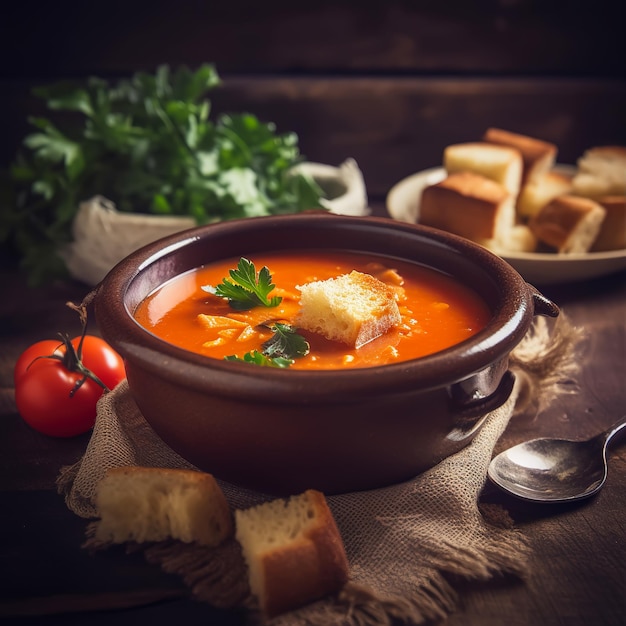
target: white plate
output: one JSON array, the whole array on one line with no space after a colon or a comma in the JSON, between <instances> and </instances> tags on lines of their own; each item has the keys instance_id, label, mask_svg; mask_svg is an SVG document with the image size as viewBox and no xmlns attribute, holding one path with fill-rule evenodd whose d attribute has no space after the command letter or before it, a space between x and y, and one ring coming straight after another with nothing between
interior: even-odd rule
<instances>
[{"instance_id":1,"label":"white plate","mask_svg":"<svg viewBox=\"0 0 626 626\"><path fill-rule=\"evenodd\" d=\"M613 251L563 255L548 253L509 253L501 256L521 274L528 282L538 285L569 283L595 278L626 269L626 249ZM396 220L413 223L419 222L419 203L423 189L444 179L446 171L441 167L434 167L405 178L392 187L387 196L386 203L390 216ZM572 166L558 165L555 170L572 173Z\"/></svg>"}]
</instances>

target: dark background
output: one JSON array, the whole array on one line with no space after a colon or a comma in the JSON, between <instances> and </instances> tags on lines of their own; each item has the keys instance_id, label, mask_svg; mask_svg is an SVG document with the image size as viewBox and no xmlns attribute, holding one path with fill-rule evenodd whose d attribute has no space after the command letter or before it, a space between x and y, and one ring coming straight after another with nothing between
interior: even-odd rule
<instances>
[{"instance_id":1,"label":"dark background","mask_svg":"<svg viewBox=\"0 0 626 626\"><path fill-rule=\"evenodd\" d=\"M596 1L584 4L560 0L485 0L354 2L321 0L316 2L266 2L178 0L83 2L14 2L3 7L0 22L0 164L7 165L28 128L26 115L40 112L42 103L30 95L31 86L66 78L127 76L138 70L154 71L159 64L198 66L206 62L214 62L225 84L211 97L215 111L251 111L280 129L297 131L302 151L309 160L335 164L353 156L363 170L370 198L382 201L392 185L409 174L440 163L443 148L450 143L478 139L487 126L498 126L555 142L559 148L559 162L572 163L591 145L626 144L626 98L624 25L619 2Z\"/></svg>"}]
</instances>

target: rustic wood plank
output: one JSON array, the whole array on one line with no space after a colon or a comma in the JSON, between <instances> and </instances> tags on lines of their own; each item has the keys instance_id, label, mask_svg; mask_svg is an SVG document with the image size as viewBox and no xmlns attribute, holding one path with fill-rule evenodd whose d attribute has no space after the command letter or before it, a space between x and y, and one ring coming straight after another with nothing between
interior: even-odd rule
<instances>
[{"instance_id":1,"label":"rustic wood plank","mask_svg":"<svg viewBox=\"0 0 626 626\"><path fill-rule=\"evenodd\" d=\"M488 126L497 126L555 142L559 148L559 161L573 164L587 147L604 144L626 144L626 84L617 81L528 79L418 78L301 78L268 80L251 77L231 77L225 79L224 88L214 99L216 111L249 109L264 119L275 121L282 130L295 130L300 138L302 151L311 160L335 164L353 156L363 170L369 194L380 198L401 178L422 169L440 164L444 147L452 143L479 139Z\"/></svg>"},{"instance_id":2,"label":"rustic wood plank","mask_svg":"<svg viewBox=\"0 0 626 626\"><path fill-rule=\"evenodd\" d=\"M310 3L297 3L280 0L261 4L250 0L232 0L223 3L156 0L131 2L111 0L97 8L77 0L52 3L15 3L0 28L0 75L38 77L92 73L126 73L139 69L152 69L160 63L195 65L212 60L223 71L266 73L390 72L507 74L549 74L622 76L624 43L620 4L609 0L597 0L589 10L581 11L565 0L544 3L531 0L510 2L485 0L469 3L459 0L442 3L430 1L376 0L365 3L325 0Z\"/></svg>"},{"instance_id":3,"label":"rustic wood plank","mask_svg":"<svg viewBox=\"0 0 626 626\"><path fill-rule=\"evenodd\" d=\"M559 146L559 161L572 164L588 146L607 144L626 144L626 83L617 80L583 79L511 78L505 79L483 78L338 77L330 76L312 78L271 76L266 77L226 75L222 87L211 94L213 113L251 111L265 121L274 121L279 131L296 131L302 152L310 160L336 165L349 157L355 158L363 171L369 195L375 199L382 199L394 183L408 175L425 168L439 165L444 147L452 143L478 139L488 126L497 126L552 141ZM5 140L0 148L0 163L8 163L27 129L26 116L31 113L46 114L41 102L33 100L27 93L31 83L5 83L0 92L0 118L13 121L5 131Z\"/></svg>"}]
</instances>

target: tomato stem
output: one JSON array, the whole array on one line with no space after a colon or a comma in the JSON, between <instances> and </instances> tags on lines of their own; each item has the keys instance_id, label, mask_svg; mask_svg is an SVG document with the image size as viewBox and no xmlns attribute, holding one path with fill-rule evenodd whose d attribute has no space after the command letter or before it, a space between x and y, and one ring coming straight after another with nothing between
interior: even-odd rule
<instances>
[{"instance_id":1,"label":"tomato stem","mask_svg":"<svg viewBox=\"0 0 626 626\"><path fill-rule=\"evenodd\" d=\"M64 366L69 370L78 372L83 374L83 378L78 381L69 396L73 396L88 378L92 380L102 387L106 393L110 390L101 380L97 375L84 366L82 362L82 351L85 338L87 331L87 307L84 301L79 306L71 302L66 302L67 306L78 313L80 318L82 330L78 346L76 349L67 336L60 335L66 349L63 361Z\"/></svg>"},{"instance_id":2,"label":"tomato stem","mask_svg":"<svg viewBox=\"0 0 626 626\"><path fill-rule=\"evenodd\" d=\"M67 335L60 335L66 348L65 353L61 359L65 368L69 371L78 372L82 374L83 378L77 382L69 396L73 396L88 378L92 380L102 387L106 392L110 391L97 375L83 365L82 360L82 347L85 335L85 327L83 331L77 350L74 346Z\"/></svg>"},{"instance_id":3,"label":"tomato stem","mask_svg":"<svg viewBox=\"0 0 626 626\"><path fill-rule=\"evenodd\" d=\"M87 368L82 362L81 356L83 340L85 335L83 330L79 344L78 349L76 349L67 335L59 334L61 341L57 349L65 346L65 351L63 355L55 352L49 355L41 355L35 358L27 367L27 369L36 361L40 359L52 359L61 362L64 368L71 372L77 372L82 374L82 378L78 380L70 393L70 398L77 392L87 379L90 379L103 388L105 392L111 391L106 384L93 372Z\"/></svg>"}]
</instances>

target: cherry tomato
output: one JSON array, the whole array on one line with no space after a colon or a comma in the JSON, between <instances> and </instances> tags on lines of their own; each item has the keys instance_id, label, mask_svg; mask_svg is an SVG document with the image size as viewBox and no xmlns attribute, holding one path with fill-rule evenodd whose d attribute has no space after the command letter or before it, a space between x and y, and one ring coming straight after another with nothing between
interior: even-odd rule
<instances>
[{"instance_id":1,"label":"cherry tomato","mask_svg":"<svg viewBox=\"0 0 626 626\"><path fill-rule=\"evenodd\" d=\"M123 360L105 341L96 336L86 335L78 354L81 337L62 340L46 340L35 343L24 351L16 363L14 371L16 405L23 419L33 428L47 435L59 437L69 437L84 433L93 427L96 415L96 404L105 390L98 380L109 389L113 389L125 376Z\"/></svg>"}]
</instances>

